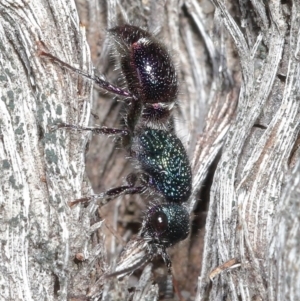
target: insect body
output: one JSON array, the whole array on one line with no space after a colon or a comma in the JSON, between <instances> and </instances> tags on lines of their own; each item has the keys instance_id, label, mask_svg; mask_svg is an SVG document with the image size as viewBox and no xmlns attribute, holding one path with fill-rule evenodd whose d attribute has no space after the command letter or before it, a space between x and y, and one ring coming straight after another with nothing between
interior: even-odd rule
<instances>
[{"instance_id":1,"label":"insect body","mask_svg":"<svg viewBox=\"0 0 300 301\"><path fill-rule=\"evenodd\" d=\"M139 117L138 111L136 103L142 104L143 106L141 122L152 122L161 125L167 121L170 116L170 112L176 100L178 92L178 83L176 71L170 55L167 49L149 33L141 28L129 25L118 26L109 30L115 39L117 50L120 56L120 63L122 71L125 77L128 88L133 97L132 99L133 107L129 113L129 119L132 119L131 115L135 116L134 120L127 120L130 129L132 130Z\"/></svg>"},{"instance_id":2,"label":"insect body","mask_svg":"<svg viewBox=\"0 0 300 301\"><path fill-rule=\"evenodd\" d=\"M128 111L125 120L126 127L122 129L83 127L63 123L56 127L91 131L96 134L115 135L121 135L132 159L137 163L138 171L128 175L126 185L113 188L101 194L74 201L72 204L97 198L101 198L103 204L107 201L123 194L130 194L141 193L147 190L151 193L154 200L145 214L141 230L137 239L142 242L142 249L150 259L157 254L161 254L171 274L171 262L165 249L186 238L189 232L189 215L183 203L187 201L191 193L191 185L192 179L190 166L187 154L181 141L176 135L169 130L173 107L176 102L178 91L178 82L175 68L168 50L149 33L141 28L129 25L121 25L108 30L115 40L117 53L120 57L120 65L127 84L128 90L118 87L98 77L94 77L72 67L49 54L44 54L65 67L94 81L102 88L108 91L125 97L128 105ZM112 275L124 275L131 272L145 262L144 257L133 263L120 264ZM136 248L136 244L131 243L132 249Z\"/></svg>"}]
</instances>

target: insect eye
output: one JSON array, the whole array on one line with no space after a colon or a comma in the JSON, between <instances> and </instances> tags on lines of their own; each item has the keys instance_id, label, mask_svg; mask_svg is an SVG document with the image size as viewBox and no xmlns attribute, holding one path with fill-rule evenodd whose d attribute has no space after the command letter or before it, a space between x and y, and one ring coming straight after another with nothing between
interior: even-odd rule
<instances>
[{"instance_id":1,"label":"insect eye","mask_svg":"<svg viewBox=\"0 0 300 301\"><path fill-rule=\"evenodd\" d=\"M146 238L153 241L158 244L168 247L186 238L189 232L189 215L186 209L181 205L174 203L166 203L168 204L157 205L150 208L146 215L144 225L143 223L142 236Z\"/></svg>"},{"instance_id":2,"label":"insect eye","mask_svg":"<svg viewBox=\"0 0 300 301\"><path fill-rule=\"evenodd\" d=\"M164 232L168 229L168 218L164 212L155 212L151 217L149 221L155 231L158 235L163 233Z\"/></svg>"}]
</instances>

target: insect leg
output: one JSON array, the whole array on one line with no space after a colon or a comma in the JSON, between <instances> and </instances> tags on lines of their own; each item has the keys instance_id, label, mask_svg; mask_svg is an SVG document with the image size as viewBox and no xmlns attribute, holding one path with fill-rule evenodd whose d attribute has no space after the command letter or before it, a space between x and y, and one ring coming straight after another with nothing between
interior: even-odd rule
<instances>
[{"instance_id":1,"label":"insect leg","mask_svg":"<svg viewBox=\"0 0 300 301\"><path fill-rule=\"evenodd\" d=\"M95 199L100 199L100 204L101 206L106 204L111 200L116 198L122 195L131 194L139 194L145 191L147 187L143 185L138 186L134 186L138 178L136 174L132 173L127 176L126 181L127 179L127 185L123 185L118 187L112 188L102 193L93 195L79 199L69 202L69 206L73 206L76 204L81 203L85 203Z\"/></svg>"},{"instance_id":2,"label":"insect leg","mask_svg":"<svg viewBox=\"0 0 300 301\"><path fill-rule=\"evenodd\" d=\"M50 128L53 130L62 129L62 128L74 130L79 131L90 131L94 134L101 135L120 135L124 136L129 135L129 134L128 130L124 129L108 128L104 126L100 127L85 127L77 125L70 124L64 123L60 123L55 125Z\"/></svg>"},{"instance_id":3,"label":"insect leg","mask_svg":"<svg viewBox=\"0 0 300 301\"><path fill-rule=\"evenodd\" d=\"M42 56L50 58L50 59L63 67L72 71L89 79L94 81L98 86L107 91L121 96L133 98L134 96L128 91L112 84L104 80L97 76L93 76L64 62L58 58L51 54L45 51L42 50L38 53Z\"/></svg>"}]
</instances>

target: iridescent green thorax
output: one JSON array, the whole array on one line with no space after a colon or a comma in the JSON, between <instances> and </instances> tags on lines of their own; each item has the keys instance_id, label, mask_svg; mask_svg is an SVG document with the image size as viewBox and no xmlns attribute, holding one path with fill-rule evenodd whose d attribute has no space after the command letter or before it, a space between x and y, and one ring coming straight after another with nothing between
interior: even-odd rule
<instances>
[{"instance_id":1,"label":"iridescent green thorax","mask_svg":"<svg viewBox=\"0 0 300 301\"><path fill-rule=\"evenodd\" d=\"M150 176L149 185L162 194L167 201L180 203L187 201L191 193L191 170L185 149L180 139L168 131L146 128L135 138L137 147L134 148L138 160L143 170Z\"/></svg>"}]
</instances>

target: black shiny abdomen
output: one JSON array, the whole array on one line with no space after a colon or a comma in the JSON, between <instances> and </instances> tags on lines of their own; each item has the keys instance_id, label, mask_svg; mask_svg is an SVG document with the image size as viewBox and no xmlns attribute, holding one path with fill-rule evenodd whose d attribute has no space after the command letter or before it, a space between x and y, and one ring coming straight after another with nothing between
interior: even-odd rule
<instances>
[{"instance_id":1,"label":"black shiny abdomen","mask_svg":"<svg viewBox=\"0 0 300 301\"><path fill-rule=\"evenodd\" d=\"M131 93L135 95L144 103L171 103L175 101L178 91L178 84L176 71L168 50L149 33L135 26L125 25L113 28L109 30L116 40L119 53L121 54L121 68L127 82L128 87Z\"/></svg>"},{"instance_id":2,"label":"black shiny abdomen","mask_svg":"<svg viewBox=\"0 0 300 301\"><path fill-rule=\"evenodd\" d=\"M187 154L181 141L173 134L169 132L161 130L146 128L135 138L135 145L133 148L136 154L136 156L143 170L150 176L149 185L164 196L167 201L180 203L187 201L191 193L191 184L192 180L191 171Z\"/></svg>"}]
</instances>

